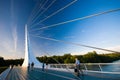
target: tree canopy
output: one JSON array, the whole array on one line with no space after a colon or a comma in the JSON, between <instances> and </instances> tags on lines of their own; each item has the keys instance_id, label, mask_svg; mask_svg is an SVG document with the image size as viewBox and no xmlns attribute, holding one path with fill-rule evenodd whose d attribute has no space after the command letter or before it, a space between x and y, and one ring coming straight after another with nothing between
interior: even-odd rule
<instances>
[{"instance_id":1,"label":"tree canopy","mask_svg":"<svg viewBox=\"0 0 120 80\"><path fill-rule=\"evenodd\" d=\"M120 54L119 53L115 53L103 54L97 54L97 52L95 51L91 52L86 53L88 54L82 55L71 55L70 53L62 55L63 56L52 55L54 56L47 56L37 57L37 59L41 62L52 64L51 63L53 64L60 63L66 63L64 64L70 63L74 63L75 62L75 58L78 58L79 59L81 63L107 63L115 61L120 59ZM4 58L2 57L0 57L0 66L8 66L12 64L15 65L22 65L24 59L16 59L12 60L14 59L4 60Z\"/></svg>"},{"instance_id":2,"label":"tree canopy","mask_svg":"<svg viewBox=\"0 0 120 80\"><path fill-rule=\"evenodd\" d=\"M103 54L97 54L97 52L95 51L91 52L86 53L88 54L82 55L71 55L70 53L66 54L65 54L62 56L55 56L57 55L46 57L48 56L38 57L37 57L39 61L40 59L41 62L46 62L47 61L47 63L59 63L57 62L62 63L74 63L75 62L75 58L78 58L79 59L81 63L106 63L115 61L120 59L120 54L119 53L115 53ZM46 60L44 59L44 61L42 61L43 59L41 59L45 57L46 59Z\"/></svg>"}]
</instances>

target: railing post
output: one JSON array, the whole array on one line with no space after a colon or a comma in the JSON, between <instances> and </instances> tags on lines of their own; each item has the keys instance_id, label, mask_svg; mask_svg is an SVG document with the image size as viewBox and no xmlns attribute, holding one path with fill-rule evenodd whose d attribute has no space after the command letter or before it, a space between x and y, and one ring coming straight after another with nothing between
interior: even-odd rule
<instances>
[{"instance_id":1,"label":"railing post","mask_svg":"<svg viewBox=\"0 0 120 80\"><path fill-rule=\"evenodd\" d=\"M84 63L85 70L87 71L88 70L86 65Z\"/></svg>"},{"instance_id":2,"label":"railing post","mask_svg":"<svg viewBox=\"0 0 120 80\"><path fill-rule=\"evenodd\" d=\"M87 75L87 70L88 70L86 65L84 63L84 65L86 72L85 72Z\"/></svg>"},{"instance_id":3,"label":"railing post","mask_svg":"<svg viewBox=\"0 0 120 80\"><path fill-rule=\"evenodd\" d=\"M99 65L100 71L102 71L102 68L100 64Z\"/></svg>"}]
</instances>

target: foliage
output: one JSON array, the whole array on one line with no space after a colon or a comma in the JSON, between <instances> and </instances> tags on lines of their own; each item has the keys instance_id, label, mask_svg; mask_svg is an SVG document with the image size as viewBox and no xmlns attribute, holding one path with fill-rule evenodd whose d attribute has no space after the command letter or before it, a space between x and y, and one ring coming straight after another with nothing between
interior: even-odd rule
<instances>
[{"instance_id":1,"label":"foliage","mask_svg":"<svg viewBox=\"0 0 120 80\"><path fill-rule=\"evenodd\" d=\"M94 52L88 52L87 54L83 55L78 55L64 54L63 56L59 56L53 55L55 56L48 56L50 57L46 56L38 57L37 58L40 62L49 63L55 64L56 63L74 63L75 62L75 58L78 58L79 59L81 63L106 63L115 61L120 59L120 54L119 53L115 53L103 54L97 54L96 51L92 51ZM4 60L4 58L2 57L0 57L0 67L3 66L8 66L12 64L15 65L22 65L24 59L16 59L12 60L14 59Z\"/></svg>"},{"instance_id":2,"label":"foliage","mask_svg":"<svg viewBox=\"0 0 120 80\"><path fill-rule=\"evenodd\" d=\"M0 57L0 67L4 66L17 65L22 65L23 61L23 59L13 59L15 60L11 59L6 60L5 61L3 57Z\"/></svg>"},{"instance_id":3,"label":"foliage","mask_svg":"<svg viewBox=\"0 0 120 80\"><path fill-rule=\"evenodd\" d=\"M0 57L0 66L5 66L5 62L3 57Z\"/></svg>"},{"instance_id":4,"label":"foliage","mask_svg":"<svg viewBox=\"0 0 120 80\"><path fill-rule=\"evenodd\" d=\"M79 59L81 63L106 63L115 61L120 59L120 54L119 53L115 53L103 54L97 54L97 52L95 51L91 52L86 53L88 54L82 55L77 55L65 54L62 56L54 56L56 55L48 57L46 55L45 57L47 57L45 61L44 59L45 64L46 62L49 63L54 63L52 64L57 63L74 63L75 62L75 58L78 58ZM43 57L37 57L39 61L43 62L42 59Z\"/></svg>"},{"instance_id":5,"label":"foliage","mask_svg":"<svg viewBox=\"0 0 120 80\"><path fill-rule=\"evenodd\" d=\"M84 62L89 63L94 63L101 62L101 61L98 54L94 51L93 52L89 52L83 56Z\"/></svg>"},{"instance_id":6,"label":"foliage","mask_svg":"<svg viewBox=\"0 0 120 80\"><path fill-rule=\"evenodd\" d=\"M0 67L0 74L9 67L4 66L6 67Z\"/></svg>"}]
</instances>

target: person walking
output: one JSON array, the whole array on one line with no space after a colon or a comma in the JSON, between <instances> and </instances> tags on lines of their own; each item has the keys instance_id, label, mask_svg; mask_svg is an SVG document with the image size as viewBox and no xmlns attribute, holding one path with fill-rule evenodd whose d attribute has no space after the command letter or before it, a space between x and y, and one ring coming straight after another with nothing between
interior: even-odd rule
<instances>
[{"instance_id":1,"label":"person walking","mask_svg":"<svg viewBox=\"0 0 120 80\"><path fill-rule=\"evenodd\" d=\"M77 76L79 76L80 65L80 61L76 58L75 59L75 70L74 71Z\"/></svg>"},{"instance_id":2,"label":"person walking","mask_svg":"<svg viewBox=\"0 0 120 80\"><path fill-rule=\"evenodd\" d=\"M30 62L28 65L28 72L30 69Z\"/></svg>"},{"instance_id":3,"label":"person walking","mask_svg":"<svg viewBox=\"0 0 120 80\"><path fill-rule=\"evenodd\" d=\"M45 65L43 61L42 70L43 72L44 70Z\"/></svg>"},{"instance_id":4,"label":"person walking","mask_svg":"<svg viewBox=\"0 0 120 80\"><path fill-rule=\"evenodd\" d=\"M31 70L33 70L34 66L34 62L32 62L31 65Z\"/></svg>"}]
</instances>

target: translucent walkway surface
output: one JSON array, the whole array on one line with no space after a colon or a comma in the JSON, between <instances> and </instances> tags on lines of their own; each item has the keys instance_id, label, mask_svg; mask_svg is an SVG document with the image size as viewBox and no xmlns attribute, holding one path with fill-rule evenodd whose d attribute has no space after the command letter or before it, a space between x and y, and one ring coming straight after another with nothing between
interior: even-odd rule
<instances>
[{"instance_id":1,"label":"translucent walkway surface","mask_svg":"<svg viewBox=\"0 0 120 80\"><path fill-rule=\"evenodd\" d=\"M70 72L66 72L53 70L48 70L42 71L41 69L35 68L32 70L28 70L24 68L24 69L20 67L16 67L14 68L8 72L10 73L5 77L7 78L0 78L0 80L120 80L120 76L119 78L117 78L113 75L112 74L108 76L109 75L104 74L100 74L89 72L86 73L88 74L84 74L83 76L83 74L78 77L74 75L74 74ZM1 77L6 75L7 74L2 74L4 75L0 76Z\"/></svg>"}]
</instances>

